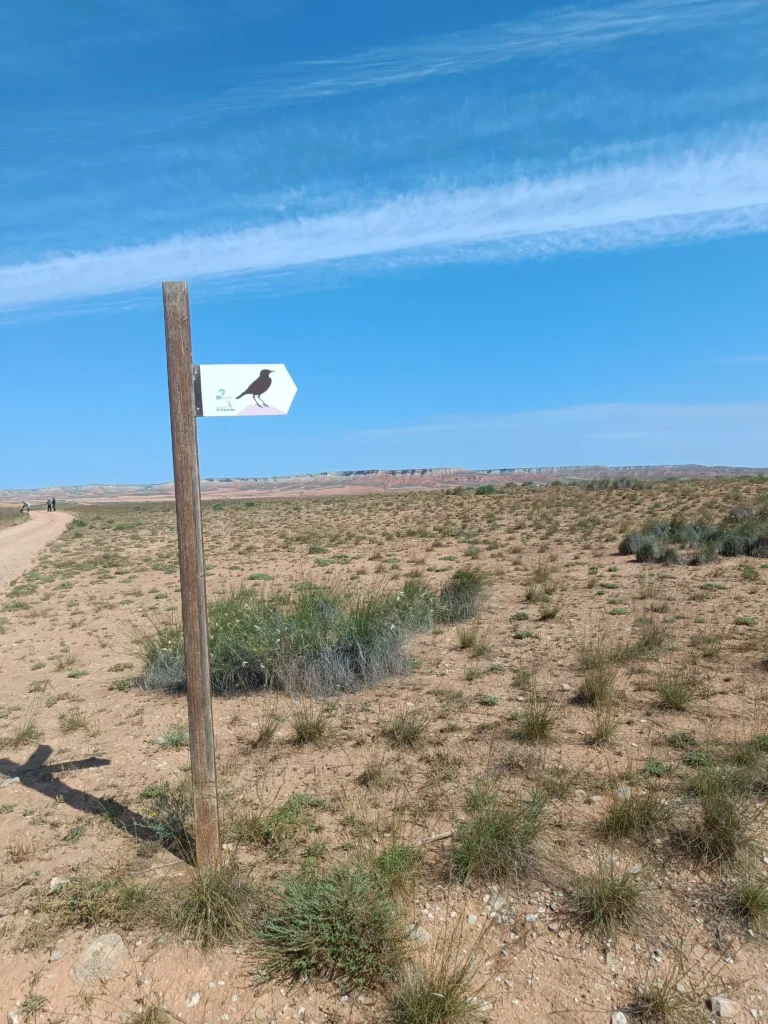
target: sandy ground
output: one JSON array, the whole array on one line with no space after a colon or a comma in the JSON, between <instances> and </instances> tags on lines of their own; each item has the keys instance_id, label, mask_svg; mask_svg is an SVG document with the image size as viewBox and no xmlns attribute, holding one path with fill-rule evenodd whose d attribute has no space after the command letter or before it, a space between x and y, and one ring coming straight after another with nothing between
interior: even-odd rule
<instances>
[{"instance_id":1,"label":"sandy ground","mask_svg":"<svg viewBox=\"0 0 768 1024\"><path fill-rule=\"evenodd\" d=\"M0 533L0 592L4 591L10 581L19 576L30 567L38 553L49 543L55 540L62 534L71 518L69 514L59 511L53 513L34 511L29 514L28 521Z\"/></svg>"},{"instance_id":2,"label":"sandy ground","mask_svg":"<svg viewBox=\"0 0 768 1024\"><path fill-rule=\"evenodd\" d=\"M498 1024L609 1024L612 1011L631 1007L637 982L663 980L682 954L686 970L676 978L706 1022L705 997L726 990L738 1000L740 1022L768 1017L768 946L724 909L723 895L741 871L737 864L702 865L666 843L607 842L600 826L610 806L656 779L682 822L693 812L688 755L768 731L768 689L764 661L768 647L768 567L758 559L723 559L706 566L644 566L616 554L620 534L653 518L721 513L766 499L764 483L705 481L604 493L574 488L518 488L493 495L434 493L209 504L204 512L209 601L241 585L289 591L300 582L396 590L415 572L436 588L459 566L481 567L491 583L477 620L415 637L413 671L369 690L321 702L330 729L327 743L299 748L291 738L297 703L283 696L248 693L214 701L224 831L238 812L268 815L297 793L317 799L308 827L281 850L245 843L231 852L265 885L311 861L333 866L399 839L415 844L456 828L466 815L465 796L475 781L491 779L512 795L544 786L551 795L543 863L532 875L500 885L459 883L450 872L452 837L428 843L415 891L406 895L406 919L429 932L429 941L414 944L414 957L430 956L456 927L466 948L478 944L484 1015ZM170 885L190 870L167 850L148 848L123 822L148 810L141 794L149 784L188 778L189 749L164 743L170 729L186 724L184 696L141 691L130 684L141 668L133 632L179 611L175 523L171 506L135 504L78 509L70 529L46 549L7 595L0 623L0 806L0 1013L20 1013L44 999L37 1021L128 1021L142 1006L163 1005L186 1024L253 1020L337 1024L381 1019L387 991L346 997L331 984L263 982L249 944L203 952L150 922L135 928L111 921L63 927L46 914L53 879L128 877ZM649 918L642 927L607 944L586 932L567 910L570 879L609 858L638 870L650 890ZM665 630L664 647L620 670L615 734L603 745L594 744L595 711L573 699L580 684L576 649L586 639L631 640L651 620ZM76 985L72 966L95 936L120 932L128 950L116 973L101 985ZM655 689L660 674L691 667L701 673L703 688L689 710L660 709ZM544 743L520 742L519 717L532 699L532 672L539 696L554 713L553 735ZM384 734L391 717L415 708L428 724L420 745L395 751ZM545 569L552 574L556 615L544 617L530 585ZM364 767L379 762L395 776L390 789L370 789L359 782ZM0 535L16 556L19 530L53 529L56 519L40 512L33 522ZM759 870L768 851L764 830L756 838ZM277 724L270 744L258 738L269 721Z\"/></svg>"}]
</instances>

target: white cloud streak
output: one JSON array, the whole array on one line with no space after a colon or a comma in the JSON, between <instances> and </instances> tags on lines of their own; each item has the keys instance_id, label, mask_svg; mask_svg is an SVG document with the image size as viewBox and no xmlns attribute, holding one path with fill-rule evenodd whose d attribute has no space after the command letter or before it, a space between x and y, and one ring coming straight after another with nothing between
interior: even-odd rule
<instances>
[{"instance_id":1,"label":"white cloud streak","mask_svg":"<svg viewBox=\"0 0 768 1024\"><path fill-rule=\"evenodd\" d=\"M53 256L42 261L0 267L0 309L24 308L40 303L90 298L141 290L169 278L231 278L320 267L335 263L416 263L494 258L517 259L551 256L573 251L599 251L768 230L768 132L757 128L724 151L702 149L620 165L598 166L539 180L521 179L491 186L425 191L314 216L280 220L232 232L171 238L151 244Z\"/></svg>"},{"instance_id":2,"label":"white cloud streak","mask_svg":"<svg viewBox=\"0 0 768 1024\"><path fill-rule=\"evenodd\" d=\"M527 20L500 22L482 28L416 40L396 47L372 49L347 58L305 62L276 70L270 87L263 91L256 85L242 92L248 102L276 103L337 95L360 90L398 85L431 78L486 70L516 59L544 57L591 49L638 37L690 31L726 24L733 28L735 21L765 12L761 0L631 0L627 3L587 5L578 4L556 7ZM214 100L230 105L236 96L234 92Z\"/></svg>"}]
</instances>

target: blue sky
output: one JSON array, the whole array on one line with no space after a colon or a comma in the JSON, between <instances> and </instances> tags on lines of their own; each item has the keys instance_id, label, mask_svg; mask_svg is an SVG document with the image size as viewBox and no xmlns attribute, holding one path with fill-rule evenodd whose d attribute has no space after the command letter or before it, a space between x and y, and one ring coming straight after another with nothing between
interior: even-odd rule
<instances>
[{"instance_id":1,"label":"blue sky","mask_svg":"<svg viewBox=\"0 0 768 1024\"><path fill-rule=\"evenodd\" d=\"M408 0L373 6L344 0L114 0L29 0L0 10L1 123L0 348L0 487L165 480L171 473L160 281L185 278L190 284L194 354L198 362L286 362L300 389L288 418L199 421L202 475L250 476L360 468L680 463L768 465L767 319L768 309L768 5L762 0L631 0L558 6L527 0L516 3Z\"/></svg>"}]
</instances>

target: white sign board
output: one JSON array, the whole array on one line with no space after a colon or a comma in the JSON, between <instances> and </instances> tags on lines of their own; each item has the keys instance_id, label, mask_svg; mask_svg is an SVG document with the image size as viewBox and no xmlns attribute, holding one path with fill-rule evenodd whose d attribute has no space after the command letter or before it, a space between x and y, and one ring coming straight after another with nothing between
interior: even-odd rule
<instances>
[{"instance_id":1,"label":"white sign board","mask_svg":"<svg viewBox=\"0 0 768 1024\"><path fill-rule=\"evenodd\" d=\"M283 415L288 412L297 390L295 384L284 364L221 364L195 366L197 416L250 416Z\"/></svg>"}]
</instances>

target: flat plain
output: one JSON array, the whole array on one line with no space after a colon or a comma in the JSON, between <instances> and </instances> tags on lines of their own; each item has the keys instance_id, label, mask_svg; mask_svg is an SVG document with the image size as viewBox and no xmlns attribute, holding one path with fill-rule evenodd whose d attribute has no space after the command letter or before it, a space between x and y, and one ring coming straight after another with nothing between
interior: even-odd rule
<instances>
[{"instance_id":1,"label":"flat plain","mask_svg":"<svg viewBox=\"0 0 768 1024\"><path fill-rule=\"evenodd\" d=\"M231 650L214 705L225 868L221 879L202 878L194 867L185 700L172 670L178 645L179 589L174 510L164 503L70 506L71 525L5 593L0 616L0 1009L23 1020L362 1021L437 1024L468 1020L573 1022L706 1020L720 1008L745 1021L768 1014L768 845L764 817L768 780L768 554L690 557L619 555L621 539L653 522L741 522L768 499L765 481L746 479L485 487L401 494L206 503L204 510L208 597L220 631L271 622L269 658L253 643L237 671ZM358 616L361 605L389 617L405 656L365 675L345 647L344 680L334 690L332 670L287 673L277 643L296 644L296 607ZM104 934L121 936L114 965L83 980L90 942ZM476 597L461 614L444 613L444 595L456 579L473 582ZM337 654L343 630L333 618L322 641Z\"/></svg>"}]
</instances>

